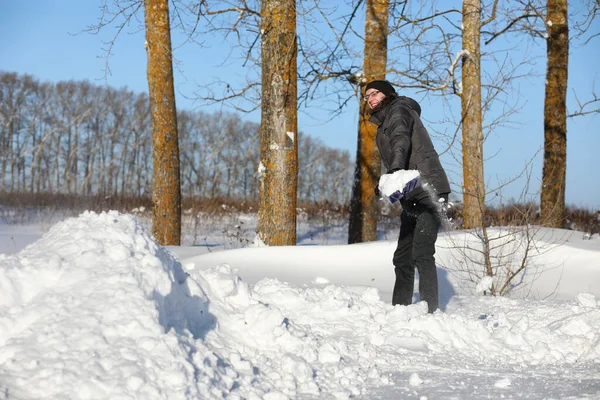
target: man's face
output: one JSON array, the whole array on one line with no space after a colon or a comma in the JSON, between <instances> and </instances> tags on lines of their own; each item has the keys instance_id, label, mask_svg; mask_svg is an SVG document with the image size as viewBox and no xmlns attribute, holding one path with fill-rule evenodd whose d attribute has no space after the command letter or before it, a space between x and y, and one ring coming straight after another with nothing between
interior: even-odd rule
<instances>
[{"instance_id":1,"label":"man's face","mask_svg":"<svg viewBox=\"0 0 600 400\"><path fill-rule=\"evenodd\" d=\"M371 88L366 91L364 99L372 110L376 108L383 100L386 96L381 92L375 89Z\"/></svg>"}]
</instances>

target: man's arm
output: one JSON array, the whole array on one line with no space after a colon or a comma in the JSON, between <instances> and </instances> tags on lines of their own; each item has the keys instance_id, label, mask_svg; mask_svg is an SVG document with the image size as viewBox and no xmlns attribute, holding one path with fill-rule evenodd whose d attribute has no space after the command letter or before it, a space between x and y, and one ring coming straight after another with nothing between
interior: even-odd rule
<instances>
[{"instance_id":1,"label":"man's arm","mask_svg":"<svg viewBox=\"0 0 600 400\"><path fill-rule=\"evenodd\" d=\"M391 158L389 167L389 171L409 168L408 167L408 160L411 150L411 138L413 122L413 118L408 109L404 107L396 107L390 111L389 117L392 118L388 126L391 150Z\"/></svg>"}]
</instances>

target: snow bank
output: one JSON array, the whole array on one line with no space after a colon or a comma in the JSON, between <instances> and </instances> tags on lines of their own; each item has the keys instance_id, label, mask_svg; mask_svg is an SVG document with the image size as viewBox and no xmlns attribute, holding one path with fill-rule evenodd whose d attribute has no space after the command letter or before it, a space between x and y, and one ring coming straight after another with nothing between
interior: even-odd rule
<instances>
[{"instance_id":1,"label":"snow bank","mask_svg":"<svg viewBox=\"0 0 600 400\"><path fill-rule=\"evenodd\" d=\"M220 264L201 270L186 262L187 274L167 250L157 245L131 216L112 213L86 213L58 224L38 241L14 256L0 256L0 399L93 399L97 398L192 399L234 399L345 398L368 394L369 388L390 384L390 372L425 362L452 370L464 364L476 369L478 365L589 365L597 370L600 360L600 311L593 294L581 294L575 302L534 302L476 297L457 297L446 313L428 314L425 302L406 307L394 307L380 300L378 290L368 286L337 286L315 276L312 286L299 287L268 277L250 287L231 266ZM408 385L419 388L428 382L412 372Z\"/></svg>"},{"instance_id":2,"label":"snow bank","mask_svg":"<svg viewBox=\"0 0 600 400\"><path fill-rule=\"evenodd\" d=\"M56 225L38 241L14 256L0 256L0 394L7 398L29 399L56 398L80 399L109 398L196 398L222 395L231 389L230 367L220 364L220 359L195 337L200 337L215 325L215 319L207 312L208 300L201 288L185 276L180 265L164 249L160 248L132 217L111 212L98 215L86 212L76 219L70 219Z\"/></svg>"}]
</instances>

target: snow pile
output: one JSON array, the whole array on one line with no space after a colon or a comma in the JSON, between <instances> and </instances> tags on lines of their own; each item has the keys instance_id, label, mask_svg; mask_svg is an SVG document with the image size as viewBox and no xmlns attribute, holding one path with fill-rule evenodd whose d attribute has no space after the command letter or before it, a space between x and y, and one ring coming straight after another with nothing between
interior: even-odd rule
<instances>
[{"instance_id":1,"label":"snow pile","mask_svg":"<svg viewBox=\"0 0 600 400\"><path fill-rule=\"evenodd\" d=\"M132 217L114 212L98 214L86 212L79 217L59 223L39 240L16 255L0 257L0 398L36 399L61 397L74 399L131 397L140 398L251 398L283 399L301 394L319 395L323 391L342 398L358 393L365 382L387 383L370 359L374 354L367 351L351 355L355 362L344 360L355 348L344 346L345 340L331 337L332 332L312 332L309 320L306 326L297 324L284 314L285 308L269 305L267 301L276 300L301 307L321 302L312 312L320 314L334 327L339 316L338 307L348 317L348 305L365 296L377 299L376 291L370 290L365 294L348 293L332 286L327 290L297 291L280 282L265 280L252 291L230 267L222 266L198 273L191 279L165 249L157 245Z\"/></svg>"},{"instance_id":2,"label":"snow pile","mask_svg":"<svg viewBox=\"0 0 600 400\"><path fill-rule=\"evenodd\" d=\"M188 274L166 249L158 246L131 216L114 213L85 214L58 224L38 241L14 256L0 256L0 399L92 399L96 398L193 399L236 399L345 398L370 395L372 389L393 383L390 374L400 369L411 372L405 384L411 388L428 388L432 381L417 365L454 372L465 366L477 370L493 365L522 367L536 365L561 369L576 363L596 372L600 363L600 310L595 295L582 292L574 302L526 302L502 298L458 297L449 305L447 313L428 314L425 302L406 307L394 307L380 300L378 289L366 286L337 286L315 275L312 285L300 287L272 278L261 279L252 287L242 280L236 270L223 263L202 270L185 263ZM496 379L495 388L511 387L511 380Z\"/></svg>"},{"instance_id":3,"label":"snow pile","mask_svg":"<svg viewBox=\"0 0 600 400\"><path fill-rule=\"evenodd\" d=\"M369 344L372 334L369 330L357 333L351 326L369 324L372 318L370 310L374 304L383 316L385 305L378 301L377 290L365 288L345 289L331 285L320 289L313 288L299 289L274 279L263 279L251 289L240 279L238 274L225 264L191 275L208 283L212 311L218 316L219 328L207 335L207 341L222 349L222 357L234 365L242 380L258 379L269 387L274 399L295 398L300 395L319 396L322 392L337 398L347 398L351 395L358 395L366 384L380 385L389 382L378 367L378 353L375 347Z\"/></svg>"},{"instance_id":4,"label":"snow pile","mask_svg":"<svg viewBox=\"0 0 600 400\"><path fill-rule=\"evenodd\" d=\"M0 256L0 397L21 399L66 398L76 399L113 398L217 397L230 390L231 367L222 364L220 358L194 337L200 337L216 323L207 311L208 299L194 281L187 280L178 263L163 249L159 247L132 217L109 213L97 214L85 213L77 219L70 219L56 225L44 237L15 256Z\"/></svg>"}]
</instances>

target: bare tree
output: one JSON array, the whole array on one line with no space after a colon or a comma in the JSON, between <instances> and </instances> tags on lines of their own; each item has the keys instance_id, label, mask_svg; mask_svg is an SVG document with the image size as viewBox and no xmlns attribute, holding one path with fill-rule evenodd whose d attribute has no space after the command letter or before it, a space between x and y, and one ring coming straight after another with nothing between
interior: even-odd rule
<instances>
[{"instance_id":1,"label":"bare tree","mask_svg":"<svg viewBox=\"0 0 600 400\"><path fill-rule=\"evenodd\" d=\"M150 111L148 106L149 102L147 94L142 94L135 97L132 106L134 107L129 127L133 135L133 142L128 160L127 183L126 187L129 185L130 195L141 197L147 195L150 190L150 183L153 177L148 173L151 169L149 159L149 155L151 151L151 144L150 135L146 134L151 130L151 120Z\"/></svg>"},{"instance_id":2,"label":"bare tree","mask_svg":"<svg viewBox=\"0 0 600 400\"><path fill-rule=\"evenodd\" d=\"M367 103L362 101L362 95L359 99L360 107L356 164L350 208L348 243L353 243L377 240L377 218L379 209L374 191L379 179L381 160L375 143L376 126L369 122L370 112ZM366 4L365 25L364 56L364 75L360 83L360 93L364 93L364 86L373 79L384 79L386 74L389 3L388 0L367 0Z\"/></svg>"},{"instance_id":3,"label":"bare tree","mask_svg":"<svg viewBox=\"0 0 600 400\"><path fill-rule=\"evenodd\" d=\"M241 81L230 81L224 80L220 77L211 82L201 82L195 95L198 100L205 104L224 104L239 112L246 113L254 111L260 108L262 94L261 89L261 63L260 46L263 35L262 27L261 0L225 0L220 2L214 2L202 1L188 7L194 20L198 21L198 26L192 27L193 35L199 35L217 37L219 42L219 46L228 46L229 52L224 60L214 60L225 65L234 62L247 74ZM296 4L292 10L296 11Z\"/></svg>"},{"instance_id":4,"label":"bare tree","mask_svg":"<svg viewBox=\"0 0 600 400\"><path fill-rule=\"evenodd\" d=\"M0 92L0 121L1 125L0 142L0 191L11 191L15 189L16 178L15 174L18 163L13 157L19 153L15 149L17 145L20 126L25 117L25 101L27 94L22 80L18 79L17 74L12 73L10 74L3 74L1 79L2 89Z\"/></svg>"},{"instance_id":5,"label":"bare tree","mask_svg":"<svg viewBox=\"0 0 600 400\"><path fill-rule=\"evenodd\" d=\"M547 32L547 60L546 88L544 108L544 158L540 210L542 222L545 226L563 228L565 220L565 192L567 157L567 121L566 103L569 51L568 6L567 0L547 0L547 14L546 18Z\"/></svg>"},{"instance_id":6,"label":"bare tree","mask_svg":"<svg viewBox=\"0 0 600 400\"><path fill-rule=\"evenodd\" d=\"M464 227L467 229L482 226L485 203L485 188L483 168L483 133L482 129L481 68L480 34L481 28L481 7L480 0L463 0L463 31L462 36L463 40L461 105L462 111L462 141L463 175Z\"/></svg>"},{"instance_id":7,"label":"bare tree","mask_svg":"<svg viewBox=\"0 0 600 400\"><path fill-rule=\"evenodd\" d=\"M296 245L296 214L298 165L297 98L297 67L296 14L295 0L262 0L261 6L262 25L261 29L262 81L261 124L261 162L259 174L259 207L257 229L260 240L269 245Z\"/></svg>"},{"instance_id":8,"label":"bare tree","mask_svg":"<svg viewBox=\"0 0 600 400\"><path fill-rule=\"evenodd\" d=\"M173 79L172 57L168 0L145 0L145 8L146 46L148 57L148 66L147 71L153 134L153 157L154 161L152 198L153 202L153 215L152 232L158 243L164 245L179 245L181 238L181 200L179 152L176 109Z\"/></svg>"},{"instance_id":9,"label":"bare tree","mask_svg":"<svg viewBox=\"0 0 600 400\"><path fill-rule=\"evenodd\" d=\"M600 4L596 1L584 2L576 6L573 14L569 15L567 0L517 0L513 9L509 9L505 17L506 25L497 31L488 39L487 43L509 32L525 33L536 39L545 40L547 49L547 63L544 112L544 155L540 202L540 212L543 225L551 227L564 227L565 219L566 149L567 141L567 118L600 112L600 108L593 108L599 101L595 93L592 93L592 100L581 101L575 92L577 109L570 113L567 112L568 67L570 42L582 40L585 45L598 36L596 31L586 38L594 20L597 16L600 9ZM569 30L569 20L573 20L573 36Z\"/></svg>"}]
</instances>

